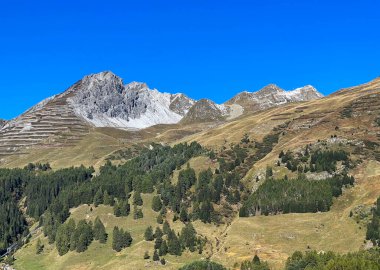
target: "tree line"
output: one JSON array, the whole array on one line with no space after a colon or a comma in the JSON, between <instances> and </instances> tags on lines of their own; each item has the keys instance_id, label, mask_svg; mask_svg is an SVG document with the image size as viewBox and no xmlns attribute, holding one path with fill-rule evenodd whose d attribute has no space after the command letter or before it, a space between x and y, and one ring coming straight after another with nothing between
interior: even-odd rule
<instances>
[{"instance_id":1,"label":"tree line","mask_svg":"<svg viewBox=\"0 0 380 270\"><path fill-rule=\"evenodd\" d=\"M265 181L244 203L240 210L239 215L245 217L260 214L267 215L271 214L288 213L324 212L329 211L333 201L333 197L336 197L342 194L342 187L354 184L354 178L345 174L343 175L337 175L329 179L317 180L308 180L301 176L295 179L287 179L277 180L270 178Z\"/></svg>"}]
</instances>

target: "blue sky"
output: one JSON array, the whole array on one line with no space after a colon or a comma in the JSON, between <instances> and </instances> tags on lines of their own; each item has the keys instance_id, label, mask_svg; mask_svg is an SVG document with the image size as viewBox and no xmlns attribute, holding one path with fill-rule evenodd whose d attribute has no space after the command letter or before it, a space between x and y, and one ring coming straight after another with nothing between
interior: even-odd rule
<instances>
[{"instance_id":1,"label":"blue sky","mask_svg":"<svg viewBox=\"0 0 380 270\"><path fill-rule=\"evenodd\" d=\"M270 83L275 83L285 89L291 89L311 83L325 95L338 89L366 82L380 75L380 2L376 0L346 1L309 0L305 1L270 0L254 1L184 1L143 1L96 1L54 1L29 1L3 0L0 10L0 118L11 119L44 98L63 91L86 74L109 70L123 78L125 83L132 81L145 81L150 87L169 92L183 92L196 99L207 97L221 103L243 90L255 91Z\"/></svg>"}]
</instances>

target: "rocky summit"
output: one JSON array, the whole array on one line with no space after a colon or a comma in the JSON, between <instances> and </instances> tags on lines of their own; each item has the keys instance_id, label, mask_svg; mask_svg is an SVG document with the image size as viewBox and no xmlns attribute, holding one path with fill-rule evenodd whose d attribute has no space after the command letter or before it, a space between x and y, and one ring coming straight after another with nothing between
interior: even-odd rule
<instances>
[{"instance_id":1,"label":"rocky summit","mask_svg":"<svg viewBox=\"0 0 380 270\"><path fill-rule=\"evenodd\" d=\"M274 84L271 84L267 86L256 92L248 92L246 91L238 94L230 100L225 103L228 104L237 104L243 106L247 110L253 111L257 111L284 104L291 102L297 102L308 101L321 98L324 96L313 87L314 86L309 85L289 91L286 91Z\"/></svg>"},{"instance_id":2,"label":"rocky summit","mask_svg":"<svg viewBox=\"0 0 380 270\"><path fill-rule=\"evenodd\" d=\"M141 269L158 266L166 270L199 269L205 258L227 267L212 269L256 269L288 270L307 261L320 261L329 249L328 261L360 256L378 266L379 251L370 247L380 243L377 210L380 206L380 79L339 91L324 97L310 85L287 92L272 83L256 92L243 92L222 105L207 99L193 100L182 94L166 94L150 88L144 83L134 82L126 84L110 71L86 76L62 93L42 101L18 117L2 124L0 139L0 192L3 199L0 227L0 255L11 261L17 270L42 269Z\"/></svg>"},{"instance_id":3,"label":"rocky summit","mask_svg":"<svg viewBox=\"0 0 380 270\"><path fill-rule=\"evenodd\" d=\"M149 88L147 84L139 82L124 83L122 79L109 71L88 75L74 84L62 93L45 99L21 115L8 122L0 121L0 156L9 155L15 153L22 153L30 147L41 144L51 147L59 147L65 145L70 145L74 143L87 133L89 128L105 127L134 130L139 130L161 124L183 124L228 121L241 115L245 112L257 111L291 102L307 101L317 99L323 96L312 86L307 86L290 91L286 91L275 85L269 85L257 92L242 92L224 104L219 104L207 99L196 101L181 93L173 94L160 92L156 89Z\"/></svg>"}]
</instances>

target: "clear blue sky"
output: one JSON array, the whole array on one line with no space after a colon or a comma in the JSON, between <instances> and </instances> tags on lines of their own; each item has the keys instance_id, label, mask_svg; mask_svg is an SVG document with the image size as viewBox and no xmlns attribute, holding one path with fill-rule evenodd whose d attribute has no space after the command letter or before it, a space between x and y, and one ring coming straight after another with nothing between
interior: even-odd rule
<instances>
[{"instance_id":1,"label":"clear blue sky","mask_svg":"<svg viewBox=\"0 0 380 270\"><path fill-rule=\"evenodd\" d=\"M3 0L0 9L0 118L10 119L46 97L63 91L86 74L110 70L123 78L125 83L136 80L147 82L150 87L169 92L183 92L196 99L207 97L221 103L243 90L255 91L270 83L275 83L285 89L291 89L311 83L325 95L338 89L366 82L380 75L380 4L379 0L342 1L312 0L302 1L272 0L250 1L187 1L183 0L169 1L160 0L151 1L137 0L133 1L95 0L90 1L72 0L27 1Z\"/></svg>"}]
</instances>

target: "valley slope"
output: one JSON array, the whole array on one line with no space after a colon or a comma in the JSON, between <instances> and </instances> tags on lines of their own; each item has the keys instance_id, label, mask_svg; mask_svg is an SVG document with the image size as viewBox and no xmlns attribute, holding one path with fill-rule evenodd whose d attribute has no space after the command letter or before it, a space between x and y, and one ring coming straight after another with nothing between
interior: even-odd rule
<instances>
[{"instance_id":1,"label":"valley slope","mask_svg":"<svg viewBox=\"0 0 380 270\"><path fill-rule=\"evenodd\" d=\"M153 105L140 105L140 94L146 90L146 85L133 83L125 86L113 74L105 73L95 81L98 85L109 85L107 78L112 78L110 85L120 93L133 88L134 98L124 100L110 111L105 104L94 104L96 91L89 93L84 91L82 96L74 98L73 93L83 85L93 85L90 77L76 84L66 92L44 102L7 124L1 129L4 155L0 164L3 167L22 167L31 162L50 162L54 169L82 164L98 168L108 160L115 164L121 164L155 143L171 145L184 142L196 142L220 155L240 144L245 137L255 144L262 142L265 137L277 132L279 139L264 157L251 164L247 158L242 182L247 189L253 192L264 183L267 168L272 166L274 178L281 179L286 175L294 178L298 174L277 163L280 152L302 152L306 146L316 146L323 150L343 148L350 151L356 166L350 169L349 174L355 176L355 186L343 188L343 195L334 199L330 212L299 213L246 217L233 216L230 221L220 225L206 224L197 220L193 224L198 233L208 239L209 243L202 254L188 252L180 257L170 255L166 257L167 266L159 266L143 259L144 252L152 249L153 243L143 240L144 230L149 225L157 227L156 214L151 208L151 201L154 194L143 194L144 219L134 220L131 216L120 218L114 217L112 207L101 205L97 207L84 205L69 210L76 221L84 218L93 221L98 215L102 219L110 236L114 225L130 230L135 239L131 247L116 254L112 251L110 241L104 246L94 242L82 255L72 252L60 257L54 245L49 245L39 230L24 247L16 252L15 269L139 269L178 269L183 263L202 258L209 258L232 268L237 264L258 254L262 260L267 260L274 269L282 269L287 257L297 250L335 251L345 253L367 248L369 243L365 243L366 224L349 216L358 209L369 209L380 195L380 78L366 84L338 91L324 98L309 86L288 94L273 84L253 94L248 92L240 94L224 104L218 105L208 100L194 101L181 94L172 96L148 90L147 101L161 100ZM207 155L190 159L189 164L197 173L210 167L214 171L221 166ZM154 120L141 129L128 125L158 110L156 105L161 103L159 111L170 117L162 122ZM173 222L173 213L169 211L166 218L175 230L179 232L183 225L180 221ZM36 239L41 239L45 245L43 254L35 255ZM228 117L237 106L244 110L232 119ZM172 181L176 183L180 169L185 169L187 165L175 169ZM81 110L77 109L78 104L85 104ZM17 151L10 151L17 147Z\"/></svg>"}]
</instances>

